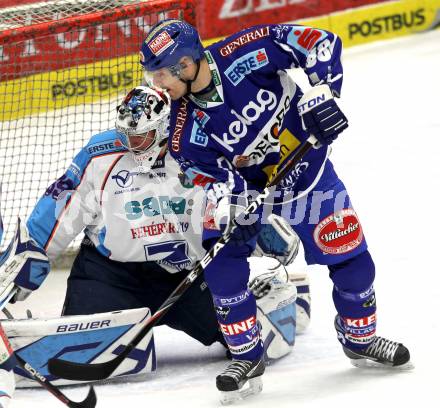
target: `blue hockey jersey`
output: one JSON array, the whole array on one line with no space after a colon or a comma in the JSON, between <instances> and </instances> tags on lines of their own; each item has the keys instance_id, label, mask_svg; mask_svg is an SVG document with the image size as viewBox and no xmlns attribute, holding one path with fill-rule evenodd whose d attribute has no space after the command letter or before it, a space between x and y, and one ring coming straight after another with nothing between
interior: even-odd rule
<instances>
[{"instance_id":1,"label":"blue hockey jersey","mask_svg":"<svg viewBox=\"0 0 440 408\"><path fill-rule=\"evenodd\" d=\"M336 97L340 95L343 73L340 59L342 44L336 35L326 31L298 25L255 25L206 48L205 55L210 68L215 88L209 97L190 94L173 103L171 119L172 132L169 141L169 150L190 179L208 190L208 199L214 203L225 196L246 196L245 192L249 189L261 190L275 173L277 169L309 135L302 128L297 104L303 93L286 70L293 68L302 68L312 85L327 83ZM279 196L283 196L288 191L290 195L309 189L318 181L330 149L324 148L311 150L284 181Z\"/></svg>"}]
</instances>

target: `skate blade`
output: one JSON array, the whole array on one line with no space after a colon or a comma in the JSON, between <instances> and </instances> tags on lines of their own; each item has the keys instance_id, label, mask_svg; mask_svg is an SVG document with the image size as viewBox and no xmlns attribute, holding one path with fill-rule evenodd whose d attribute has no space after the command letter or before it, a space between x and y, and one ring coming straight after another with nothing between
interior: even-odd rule
<instances>
[{"instance_id":1,"label":"skate blade","mask_svg":"<svg viewBox=\"0 0 440 408\"><path fill-rule=\"evenodd\" d=\"M379 369L384 369L400 371L405 371L414 369L414 364L410 361L404 364L397 366L391 366L393 365L379 363L368 359L362 359L350 359L351 364L356 367L359 368L363 368L372 369L370 368Z\"/></svg>"},{"instance_id":2,"label":"skate blade","mask_svg":"<svg viewBox=\"0 0 440 408\"><path fill-rule=\"evenodd\" d=\"M261 376L248 380L245 386L248 385L247 388L234 391L230 391L226 392L226 391L221 392L221 396L220 401L222 405L230 405L240 400L244 400L253 395L255 395L261 392L263 387Z\"/></svg>"}]
</instances>

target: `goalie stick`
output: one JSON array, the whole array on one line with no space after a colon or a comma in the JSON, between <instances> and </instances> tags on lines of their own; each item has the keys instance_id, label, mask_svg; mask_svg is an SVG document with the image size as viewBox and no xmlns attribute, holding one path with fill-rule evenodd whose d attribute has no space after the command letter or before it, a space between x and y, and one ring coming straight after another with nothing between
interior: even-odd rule
<instances>
[{"instance_id":1,"label":"goalie stick","mask_svg":"<svg viewBox=\"0 0 440 408\"><path fill-rule=\"evenodd\" d=\"M71 408L95 408L97 402L97 398L93 386L90 387L87 397L83 401L79 402L72 401L55 386L48 381L47 378L40 373L35 369L27 362L20 357L16 352L15 357L19 365L28 373L43 387L53 395L59 400L66 405Z\"/></svg>"},{"instance_id":2,"label":"goalie stick","mask_svg":"<svg viewBox=\"0 0 440 408\"><path fill-rule=\"evenodd\" d=\"M104 379L110 376L111 374L145 336L160 320L163 316L178 300L219 252L231 239L231 233L238 226L234 218L232 227L222 236L197 264L194 268L176 288L153 315L146 321L144 325L133 339L121 352L118 356L113 359L106 362L93 364L81 363L58 359L50 359L48 363L49 371L56 376L71 380L90 381L96 381ZM317 143L317 140L312 134L304 143L300 145L293 156L275 176L267 186L245 210L244 215L249 215L255 213L258 208L270 194L270 188L279 184L286 174L295 167L309 150Z\"/></svg>"}]
</instances>

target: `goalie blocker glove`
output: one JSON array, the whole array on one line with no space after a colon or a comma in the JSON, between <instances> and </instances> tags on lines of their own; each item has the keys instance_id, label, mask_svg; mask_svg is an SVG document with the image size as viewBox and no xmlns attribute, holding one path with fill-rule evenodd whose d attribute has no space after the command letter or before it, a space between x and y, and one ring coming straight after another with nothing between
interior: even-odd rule
<instances>
[{"instance_id":1,"label":"goalie blocker glove","mask_svg":"<svg viewBox=\"0 0 440 408\"><path fill-rule=\"evenodd\" d=\"M26 226L19 218L15 235L12 241L5 252L0 257L0 302L7 298L13 290L17 290L15 294L9 302L21 301L25 300L33 290L37 289L47 276L50 270L49 262L45 250L38 245L30 236Z\"/></svg>"},{"instance_id":2,"label":"goalie blocker glove","mask_svg":"<svg viewBox=\"0 0 440 408\"><path fill-rule=\"evenodd\" d=\"M335 101L329 86L324 84L316 86L304 94L298 103L298 111L301 116L303 129L317 138L321 145L329 145L337 138L340 133L348 127L348 120L338 106Z\"/></svg>"},{"instance_id":3,"label":"goalie blocker glove","mask_svg":"<svg viewBox=\"0 0 440 408\"><path fill-rule=\"evenodd\" d=\"M298 253L300 242L298 235L293 230L287 221L283 218L274 214L270 214L267 219L267 224L263 224L257 239L257 244L252 256L263 256L275 258L279 261L281 265L288 266L294 261Z\"/></svg>"}]
</instances>

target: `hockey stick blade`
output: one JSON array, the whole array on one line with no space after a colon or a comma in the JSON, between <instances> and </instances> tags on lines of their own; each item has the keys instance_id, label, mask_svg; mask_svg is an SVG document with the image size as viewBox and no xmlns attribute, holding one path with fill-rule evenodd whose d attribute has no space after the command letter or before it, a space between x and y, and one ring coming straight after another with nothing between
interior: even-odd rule
<instances>
[{"instance_id":1,"label":"hockey stick blade","mask_svg":"<svg viewBox=\"0 0 440 408\"><path fill-rule=\"evenodd\" d=\"M158 322L168 310L186 290L192 283L202 272L203 268L198 264L177 287L169 297L164 302L158 310L145 322L143 327L139 331L133 339L122 351L118 356L111 360L101 363L93 363L95 364L71 362L67 360L57 359L49 359L48 364L48 371L55 376L71 380L88 381L98 381L108 378L139 343L145 336Z\"/></svg>"},{"instance_id":2,"label":"hockey stick blade","mask_svg":"<svg viewBox=\"0 0 440 408\"><path fill-rule=\"evenodd\" d=\"M146 321L144 325L132 340L118 356L111 360L101 363L79 363L58 359L50 359L48 363L48 369L55 376L71 380L88 381L95 381L102 380L109 377L152 328L160 321L162 317L168 310L182 295L191 285L223 247L230 241L230 232L225 235L223 235L196 265L193 269L164 302L154 314ZM315 137L311 135L308 139L297 148L294 154L272 180L260 195L245 209L244 214L247 215L254 213L257 209L263 203L265 198L270 194L269 187L277 185L283 179L285 175L295 167L309 150L314 146L317 141Z\"/></svg>"},{"instance_id":3,"label":"hockey stick blade","mask_svg":"<svg viewBox=\"0 0 440 408\"><path fill-rule=\"evenodd\" d=\"M92 385L89 390L89 392L86 398L86 399L81 402L76 402L69 400L67 406L71 408L94 408L96 407L97 399L95 391Z\"/></svg>"},{"instance_id":4,"label":"hockey stick blade","mask_svg":"<svg viewBox=\"0 0 440 408\"><path fill-rule=\"evenodd\" d=\"M55 386L48 381L47 378L36 370L28 363L24 360L17 354L15 354L15 358L20 366L24 370L31 375L32 378L64 404L70 408L96 408L97 399L95 391L91 385L87 397L83 401L79 402L72 401L65 395Z\"/></svg>"},{"instance_id":5,"label":"hockey stick blade","mask_svg":"<svg viewBox=\"0 0 440 408\"><path fill-rule=\"evenodd\" d=\"M90 387L89 392L87 395L86 399L80 402L76 402L71 400L65 396L64 397L66 398L67 402L65 402L66 405L71 408L95 408L97 400L95 390L93 387Z\"/></svg>"},{"instance_id":6,"label":"hockey stick blade","mask_svg":"<svg viewBox=\"0 0 440 408\"><path fill-rule=\"evenodd\" d=\"M70 380L91 381L98 381L109 377L126 357L125 353L124 353L109 361L101 363L90 364L84 363L79 363L58 359L50 359L48 363L48 368L50 373L56 376Z\"/></svg>"}]
</instances>

